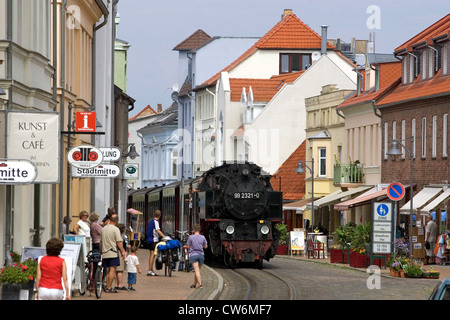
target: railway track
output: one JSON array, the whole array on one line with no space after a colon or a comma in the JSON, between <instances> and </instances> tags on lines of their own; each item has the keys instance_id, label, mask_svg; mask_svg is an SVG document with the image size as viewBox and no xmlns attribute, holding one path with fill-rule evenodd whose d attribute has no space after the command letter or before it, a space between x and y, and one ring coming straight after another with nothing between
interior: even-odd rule
<instances>
[{"instance_id":1,"label":"railway track","mask_svg":"<svg viewBox=\"0 0 450 320\"><path fill-rule=\"evenodd\" d=\"M296 300L296 296L295 287L286 279L270 270L266 269L238 268L240 269L216 269L216 271L220 273L224 279L225 285L224 289L218 299L219 300Z\"/></svg>"}]
</instances>

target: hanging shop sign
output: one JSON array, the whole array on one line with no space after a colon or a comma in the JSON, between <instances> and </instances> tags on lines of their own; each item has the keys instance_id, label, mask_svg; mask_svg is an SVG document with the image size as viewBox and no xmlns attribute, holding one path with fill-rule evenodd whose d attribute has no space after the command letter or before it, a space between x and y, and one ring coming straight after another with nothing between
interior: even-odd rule
<instances>
[{"instance_id":1,"label":"hanging shop sign","mask_svg":"<svg viewBox=\"0 0 450 320\"><path fill-rule=\"evenodd\" d=\"M117 178L120 174L120 166L113 164L103 164L103 163L94 168L82 168L72 167L72 176L78 178Z\"/></svg>"},{"instance_id":2,"label":"hanging shop sign","mask_svg":"<svg viewBox=\"0 0 450 320\"><path fill-rule=\"evenodd\" d=\"M87 169L96 167L103 161L103 157L102 152L98 149L92 146L86 145L82 145L72 148L68 153L68 162L74 167Z\"/></svg>"},{"instance_id":3,"label":"hanging shop sign","mask_svg":"<svg viewBox=\"0 0 450 320\"><path fill-rule=\"evenodd\" d=\"M33 183L59 183L59 168L60 148L59 144L60 138L60 128L59 113L51 112L21 112L9 111L7 114L8 119L7 132L7 152L6 157L9 159L22 159L31 161L37 168L37 176Z\"/></svg>"},{"instance_id":4,"label":"hanging shop sign","mask_svg":"<svg viewBox=\"0 0 450 320\"><path fill-rule=\"evenodd\" d=\"M123 177L124 179L131 180L135 180L139 178L139 169L138 171L139 166L138 164L134 164L128 163L129 164L124 164Z\"/></svg>"},{"instance_id":5,"label":"hanging shop sign","mask_svg":"<svg viewBox=\"0 0 450 320\"><path fill-rule=\"evenodd\" d=\"M103 155L103 162L111 162L118 161L121 157L121 151L119 148L115 147L101 147L99 148Z\"/></svg>"},{"instance_id":6,"label":"hanging shop sign","mask_svg":"<svg viewBox=\"0 0 450 320\"><path fill-rule=\"evenodd\" d=\"M5 159L0 161L0 184L4 185L27 184L33 183L36 178L37 174L37 169L35 165L31 161L25 160L15 160Z\"/></svg>"},{"instance_id":7,"label":"hanging shop sign","mask_svg":"<svg viewBox=\"0 0 450 320\"><path fill-rule=\"evenodd\" d=\"M76 120L75 131L80 132L95 132L96 130L96 112L76 112Z\"/></svg>"}]
</instances>

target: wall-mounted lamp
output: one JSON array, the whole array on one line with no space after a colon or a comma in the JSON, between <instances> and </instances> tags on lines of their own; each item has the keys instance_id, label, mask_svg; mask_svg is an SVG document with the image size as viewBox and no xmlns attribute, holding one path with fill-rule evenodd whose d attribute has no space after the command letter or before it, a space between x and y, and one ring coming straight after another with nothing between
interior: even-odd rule
<instances>
[{"instance_id":1,"label":"wall-mounted lamp","mask_svg":"<svg viewBox=\"0 0 450 320\"><path fill-rule=\"evenodd\" d=\"M123 157L128 157L133 160L135 158L140 156L137 152L134 143L130 143L128 146L129 148L129 152L127 153L123 153Z\"/></svg>"}]
</instances>

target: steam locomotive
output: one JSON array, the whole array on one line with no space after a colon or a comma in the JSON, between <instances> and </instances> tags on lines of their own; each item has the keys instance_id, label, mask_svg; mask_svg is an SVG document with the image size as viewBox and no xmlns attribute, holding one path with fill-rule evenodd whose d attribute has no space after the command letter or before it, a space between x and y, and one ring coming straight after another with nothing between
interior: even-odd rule
<instances>
[{"instance_id":1,"label":"steam locomotive","mask_svg":"<svg viewBox=\"0 0 450 320\"><path fill-rule=\"evenodd\" d=\"M264 259L268 261L275 256L277 250L279 234L274 224L282 221L282 192L273 191L270 181L270 175L264 174L258 165L246 162L244 163L225 163L206 172L199 179L184 180L161 187L129 191L128 204L129 208L133 207L143 213L144 218L139 228L142 236L141 243L145 244L147 223L153 216L153 211L159 208L162 212L160 223L165 234L175 235L177 230L191 229L194 224L199 223L208 242L210 253L219 258L230 267L234 267L240 262L255 262L258 267L262 267Z\"/></svg>"},{"instance_id":2,"label":"steam locomotive","mask_svg":"<svg viewBox=\"0 0 450 320\"><path fill-rule=\"evenodd\" d=\"M282 193L273 191L270 181L270 176L262 174L260 167L255 164L247 163L240 164L234 163L220 166L207 171L200 179L197 193L199 200L200 217L204 234L208 235L211 252L216 256L221 256L226 265L233 267L239 262L255 262L262 268L264 258L268 261L275 256L278 244L278 230L273 226L282 220Z\"/></svg>"}]
</instances>

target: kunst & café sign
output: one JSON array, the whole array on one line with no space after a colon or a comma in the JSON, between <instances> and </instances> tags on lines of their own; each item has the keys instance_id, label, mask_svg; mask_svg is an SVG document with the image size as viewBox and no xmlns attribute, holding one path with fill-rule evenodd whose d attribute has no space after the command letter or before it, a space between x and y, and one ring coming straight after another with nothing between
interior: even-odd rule
<instances>
[{"instance_id":1,"label":"kunst & caf\u00e9 sign","mask_svg":"<svg viewBox=\"0 0 450 320\"><path fill-rule=\"evenodd\" d=\"M59 182L59 142L60 138L59 117L59 113L49 112L8 112L8 119L7 144L7 159L23 159L31 162L37 167L37 175L33 183L55 183Z\"/></svg>"}]
</instances>

